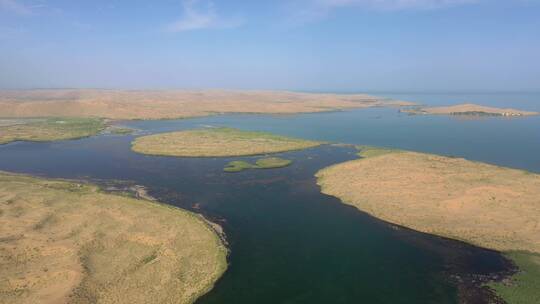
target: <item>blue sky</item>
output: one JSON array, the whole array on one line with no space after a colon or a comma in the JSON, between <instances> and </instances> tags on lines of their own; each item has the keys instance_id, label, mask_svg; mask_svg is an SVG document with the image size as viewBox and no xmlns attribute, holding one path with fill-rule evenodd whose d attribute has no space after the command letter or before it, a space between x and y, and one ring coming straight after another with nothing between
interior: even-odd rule
<instances>
[{"instance_id":1,"label":"blue sky","mask_svg":"<svg viewBox=\"0 0 540 304\"><path fill-rule=\"evenodd\" d=\"M327 91L503 91L540 90L540 0L373 0L211 1L206 0L128 1L94 1L0 0L0 88L69 87L120 88L220 88L243 89L281 89Z\"/></svg>"}]
</instances>

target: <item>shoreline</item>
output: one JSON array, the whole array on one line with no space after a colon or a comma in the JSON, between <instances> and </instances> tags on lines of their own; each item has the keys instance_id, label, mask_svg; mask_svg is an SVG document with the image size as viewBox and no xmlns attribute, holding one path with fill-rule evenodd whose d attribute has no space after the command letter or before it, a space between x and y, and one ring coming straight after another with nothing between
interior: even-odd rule
<instances>
[{"instance_id":1,"label":"shoreline","mask_svg":"<svg viewBox=\"0 0 540 304\"><path fill-rule=\"evenodd\" d=\"M18 242L22 250L27 250L25 246L40 246L32 236L34 233L50 235L47 243L53 251L59 246L55 243L59 241L68 253L72 251L81 260L79 281L63 293L69 298L91 296L102 289L101 284L111 284L103 294L95 295L103 300L114 300L118 282L99 281L104 279L98 275L109 262L101 263L97 260L87 265L89 259L97 259L95 251L91 245L111 236L105 232L82 247L77 239L78 235L86 235L86 229L99 229L100 223L111 226L109 230L131 228L138 232L129 236L135 239L124 240L122 244L108 243L99 249L97 254L115 253L121 255L123 246L130 246L134 250L143 250L147 241L160 243L166 252L175 249L182 253L196 252L208 258L208 270L193 264L193 270L205 272L201 280L174 282L164 281L162 287L167 287L171 284L181 284L192 289L189 293L177 294L177 300L183 303L191 303L208 292L223 275L228 267L228 257L229 251L226 239L218 224L213 223L198 213L158 201L148 193L146 187L125 181L100 181L89 178L78 178L74 179L49 177L44 174L30 174L0 171L2 179L1 192L9 196L15 194L15 198L6 201L5 209L12 205L19 206L17 190L23 184L35 191L44 192L45 202L36 202L45 205L47 216L21 235L30 234L30 239L22 237L13 238L8 236L1 239L6 247L8 242ZM122 267L126 263L135 263L137 269L144 266L143 272L152 271L153 276L162 274L170 280L163 265L175 266L182 271L190 271L189 267L168 263L180 263L168 254L155 250L149 255L145 256L138 262L139 254L119 264L112 263L114 267ZM70 218L63 208L53 212L55 206L65 202L61 200L47 206L47 200L51 194L67 196L66 200L75 200L70 204L71 209L78 208L81 217L89 210L95 210L100 214L96 222L94 213L87 215L83 224L76 227L70 233L71 221L58 221L54 217ZM22 302L29 301L42 294L42 283L25 293L13 295ZM6 264L6 281L17 285L17 279L10 276L25 259L14 265ZM58 267L46 268L45 275L51 270L51 275L57 274L74 275L73 271ZM134 214L143 215L148 212L161 217L166 223L161 223L155 218L139 221L145 216L137 216L133 219ZM25 212L36 212L35 201L23 201L28 210L21 213L25 216ZM24 228L37 219L31 217L15 227L15 232ZM41 271L35 266L18 271L25 275ZM159 224L164 226L163 235L155 236L151 227L158 228ZM65 226L66 237L54 236L55 230ZM130 225L116 223L114 216L129 220ZM123 277L123 282L130 280L138 281L136 273ZM49 278L51 284L59 284L62 279L56 276ZM8 208L0 212L8 222L10 213ZM139 299L149 296L135 292L130 296ZM5 250L5 259L11 255L8 248L1 248ZM140 248L135 246L134 240L141 240ZM181 247L175 242L188 242ZM92 269L91 274L86 273L88 266ZM178 225L184 229L174 232ZM150 229L149 234L145 234L144 229ZM45 261L54 257L44 256ZM16 254L18 245L13 244ZM168 294L169 290L163 289L164 294ZM10 294L6 289L6 297ZM58 296L52 292L50 296ZM66 258L72 258L70 253Z\"/></svg>"},{"instance_id":2,"label":"shoreline","mask_svg":"<svg viewBox=\"0 0 540 304\"><path fill-rule=\"evenodd\" d=\"M459 303L492 304L507 304L488 284L493 283L499 283L509 279L520 271L516 263L503 252L475 245L468 242L447 237L440 235L419 231L406 226L396 224L371 215L351 205L342 203L347 206L352 207L353 211L362 213L374 220L393 229L399 238L414 244L420 247L424 250L435 252L444 260L444 264L448 269L442 272L448 282L456 286ZM489 257L499 259L502 265L502 269L494 270L487 272L479 273L471 269L467 271L467 267L471 265L473 261L468 261L467 258L463 259L463 256L467 257L467 252L474 252L480 254L494 255Z\"/></svg>"},{"instance_id":3,"label":"shoreline","mask_svg":"<svg viewBox=\"0 0 540 304\"><path fill-rule=\"evenodd\" d=\"M382 196L377 192L371 196L363 197L364 204L357 201L363 196L350 191L346 192L340 183L348 178L340 175L339 170L363 170L365 174L370 175L372 178L385 180L384 174L378 175L369 169L375 169L384 171L384 166L375 166L378 162L366 167L359 166L355 167L352 163L359 164L363 161L365 162L369 159L391 155L399 155L401 152L406 157L410 154L426 155L430 157L449 159L447 157L431 154L412 152L402 150L372 147L363 147L357 146L360 150L359 155L361 158L351 161L333 165L322 169L316 173L316 179L321 192L339 199L342 203L358 210L399 230L404 229L414 231L418 233L432 236L441 240L451 241L478 248L496 253L505 260L506 266L504 271L491 273L486 276L473 276L468 282L459 276L455 278L459 284L472 284L477 289L486 289L492 298L493 303L506 303L502 294L495 288L517 288L517 282L513 282L517 275L527 270L520 267L517 261L511 257L512 252L519 252L525 250L518 236L514 241L514 246L504 243L490 242L484 240L490 236L483 235L481 229L475 236L475 232L460 236L458 232L452 232L451 228L445 233L444 225L440 227L421 226L431 221L429 219L436 220L438 216L435 211L428 211L434 214L428 215L416 214L416 217L410 214L410 218L406 218L411 211L420 208L417 206L409 206L402 207L402 204L407 204L407 198L398 206L393 206L396 193L392 192ZM509 170L505 172L520 172L526 176L533 173L527 171L491 165L482 162L474 161L468 161L474 165L498 168L498 170ZM391 216L388 212L388 208L401 208L401 217ZM359 176L349 181L348 187L366 187L361 183L357 184L352 181L358 181ZM384 196L388 204L378 207L377 204L373 205L376 201ZM533 284L538 279L534 277L529 277L527 281L521 282L527 286ZM525 256L529 256L531 259L539 254L530 249L529 253L524 252ZM403 176L394 176L393 179L401 179L410 180L410 176L407 175ZM390 160L385 159L384 162L390 162L399 167L401 163L396 163L391 157ZM534 271L540 266L531 261L531 270ZM527 248L534 248L535 244L533 239ZM404 171L410 174L406 167L400 168L400 172ZM407 188L403 191L417 192L415 190ZM424 188L430 188L429 184L422 184ZM437 179L439 183L451 182ZM474 231L475 226L465 226ZM421 206L424 202L421 200L416 204ZM539 297L533 293L530 296L534 298ZM436 202L445 202L435 199L433 200ZM490 213L491 216L496 216L496 213ZM399 189L399 185L391 184ZM351 167L344 168L351 163ZM489 216L488 219L483 219L484 222L489 220ZM461 169L466 169L465 164ZM528 202L534 204L534 200ZM335 184L331 184L333 179ZM424 194L424 196L429 196L429 194ZM496 234L491 236L496 238ZM398 209L394 209L394 213ZM427 220L422 217L427 217ZM331 181L327 180L329 177Z\"/></svg>"},{"instance_id":4,"label":"shoreline","mask_svg":"<svg viewBox=\"0 0 540 304\"><path fill-rule=\"evenodd\" d=\"M82 179L76 181L93 183L99 186L101 190L107 193L117 194L118 193L125 193L139 199L145 200L170 207L182 209L201 217L201 218L218 236L229 253L230 249L228 246L227 236L222 226L211 219L207 218L207 215L197 211L202 209L194 208L189 209L177 207L174 205L161 201L156 197L150 194L151 189L147 186L136 184L130 181L114 180L107 181L92 179L86 180Z\"/></svg>"}]
</instances>

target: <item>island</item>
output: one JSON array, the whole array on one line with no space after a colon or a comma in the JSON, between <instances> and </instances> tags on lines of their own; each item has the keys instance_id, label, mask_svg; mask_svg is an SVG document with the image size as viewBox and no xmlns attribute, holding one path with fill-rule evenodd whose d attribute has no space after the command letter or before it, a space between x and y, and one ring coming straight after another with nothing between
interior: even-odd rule
<instances>
[{"instance_id":1,"label":"island","mask_svg":"<svg viewBox=\"0 0 540 304\"><path fill-rule=\"evenodd\" d=\"M335 94L307 93L283 91L244 91L222 90L120 90L86 89L50 89L48 90L0 90L0 117L4 118L53 117L99 117L118 120L145 119L173 119L206 116L227 113L248 113L287 114L321 112L384 106L406 106L415 104L408 102L398 101L361 94Z\"/></svg>"},{"instance_id":2,"label":"island","mask_svg":"<svg viewBox=\"0 0 540 304\"><path fill-rule=\"evenodd\" d=\"M84 138L98 134L106 128L105 121L99 118L75 118L65 117L63 118L31 119L16 119L2 120L0 126L0 144L4 144L16 141L51 141Z\"/></svg>"},{"instance_id":3,"label":"island","mask_svg":"<svg viewBox=\"0 0 540 304\"><path fill-rule=\"evenodd\" d=\"M281 168L289 166L293 161L276 157L270 157L268 158L263 158L259 159L253 164L246 161L230 161L224 169L225 172L239 172L250 169L266 169Z\"/></svg>"},{"instance_id":4,"label":"island","mask_svg":"<svg viewBox=\"0 0 540 304\"><path fill-rule=\"evenodd\" d=\"M124 195L106 194L95 185L71 181L36 178L29 176L0 172L0 258L1 272L0 289L3 303L190 303L209 290L225 270L227 250L212 224L199 215L170 206Z\"/></svg>"},{"instance_id":5,"label":"island","mask_svg":"<svg viewBox=\"0 0 540 304\"><path fill-rule=\"evenodd\" d=\"M319 146L323 142L292 138L264 132L245 131L232 128L206 128L200 129L172 132L155 134L136 138L132 143L132 150L139 153L151 155L186 157L226 157L259 155L263 154L284 152L304 149Z\"/></svg>"},{"instance_id":6,"label":"island","mask_svg":"<svg viewBox=\"0 0 540 304\"><path fill-rule=\"evenodd\" d=\"M334 196L366 213L388 222L423 232L463 241L482 247L501 251L514 261L521 271L513 277L512 282L490 284L492 288L509 303L540 303L540 218L540 175L524 171L451 157L382 148L363 147L359 155L363 158L328 167L319 171L316 176L322 192Z\"/></svg>"},{"instance_id":7,"label":"island","mask_svg":"<svg viewBox=\"0 0 540 304\"><path fill-rule=\"evenodd\" d=\"M517 109L491 107L468 103L466 104L462 104L450 106L436 107L415 107L399 110L402 112L412 114L421 114L444 115L456 115L479 116L492 116L515 117L536 115L540 114L538 112L515 110Z\"/></svg>"}]
</instances>

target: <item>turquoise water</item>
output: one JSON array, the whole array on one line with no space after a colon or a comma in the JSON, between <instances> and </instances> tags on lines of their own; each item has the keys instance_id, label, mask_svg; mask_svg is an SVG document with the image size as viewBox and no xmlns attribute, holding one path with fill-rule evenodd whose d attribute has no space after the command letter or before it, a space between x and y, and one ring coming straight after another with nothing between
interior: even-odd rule
<instances>
[{"instance_id":1,"label":"turquoise water","mask_svg":"<svg viewBox=\"0 0 540 304\"><path fill-rule=\"evenodd\" d=\"M320 168L357 157L353 148L328 146L278 155L295 161L290 167L271 170L253 170L232 174L221 172L224 165L232 159L254 160L258 157L240 158L184 158L145 156L130 152L130 143L134 136L103 135L85 139L48 143L16 143L0 146L0 170L29 173L41 176L90 179L98 182L122 180L147 186L152 194L164 202L204 214L224 227L231 249L229 269L212 291L200 299L199 303L457 303L460 296L469 299L471 303L487 303L489 295L472 282L480 276L507 270L508 264L497 253L392 226L377 220L331 197L321 194L313 176ZM231 115L172 121L138 121L121 123L141 129L138 135L206 126L227 126L327 141L385 146L456 156L540 172L540 119L536 117L514 119L492 118L468 120L439 116L410 116L399 113L397 109L378 109L288 116ZM461 276L461 284L449 278Z\"/></svg>"}]
</instances>

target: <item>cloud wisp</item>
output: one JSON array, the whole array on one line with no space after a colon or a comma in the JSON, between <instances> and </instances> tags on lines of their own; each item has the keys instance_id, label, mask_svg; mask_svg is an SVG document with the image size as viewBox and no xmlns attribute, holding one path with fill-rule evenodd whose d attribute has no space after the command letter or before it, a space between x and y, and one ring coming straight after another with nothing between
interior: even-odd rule
<instances>
[{"instance_id":1,"label":"cloud wisp","mask_svg":"<svg viewBox=\"0 0 540 304\"><path fill-rule=\"evenodd\" d=\"M176 33L189 31L209 29L218 29L235 28L241 26L244 21L240 18L226 18L219 16L214 3L210 1L194 0L184 0L182 3L183 13L180 19L173 22L166 26L167 31Z\"/></svg>"},{"instance_id":2,"label":"cloud wisp","mask_svg":"<svg viewBox=\"0 0 540 304\"><path fill-rule=\"evenodd\" d=\"M393 11L416 10L430 10L447 8L455 6L477 3L481 0L307 0L296 3L301 5L295 14L296 23L304 23L323 19L332 13L334 10L348 8L352 8L376 11Z\"/></svg>"}]
</instances>

